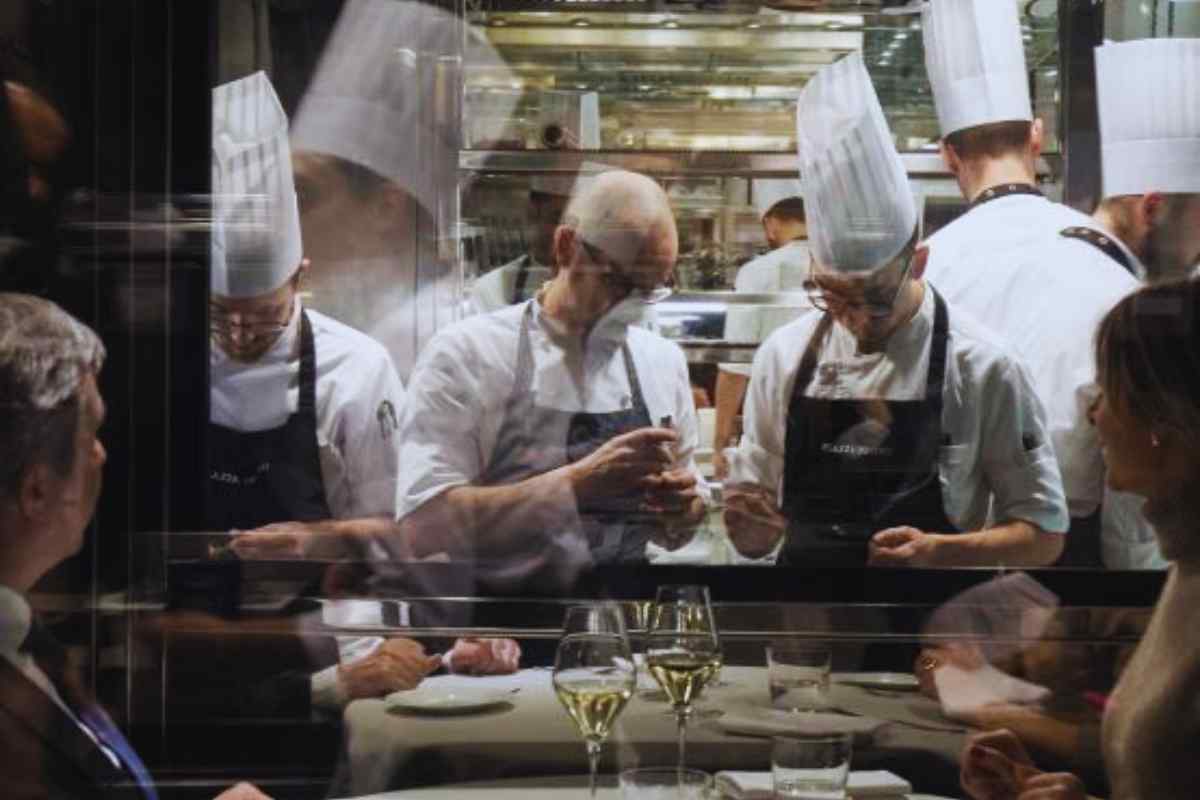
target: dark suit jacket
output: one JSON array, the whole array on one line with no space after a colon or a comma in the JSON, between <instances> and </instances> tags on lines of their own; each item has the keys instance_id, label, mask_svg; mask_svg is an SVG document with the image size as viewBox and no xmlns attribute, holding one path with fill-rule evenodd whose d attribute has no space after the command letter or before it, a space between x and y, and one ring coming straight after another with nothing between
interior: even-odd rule
<instances>
[{"instance_id":1,"label":"dark suit jacket","mask_svg":"<svg viewBox=\"0 0 1200 800\"><path fill-rule=\"evenodd\" d=\"M0 795L9 800L57 800L61 799L144 800L144 795L128 773L114 767L100 749L58 705L5 658L0 657ZM72 698L64 698L64 702L72 705Z\"/></svg>"}]
</instances>

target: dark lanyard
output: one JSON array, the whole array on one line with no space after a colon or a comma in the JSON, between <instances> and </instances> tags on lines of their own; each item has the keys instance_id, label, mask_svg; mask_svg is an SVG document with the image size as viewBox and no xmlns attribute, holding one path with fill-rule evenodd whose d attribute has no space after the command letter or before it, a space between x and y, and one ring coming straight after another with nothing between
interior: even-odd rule
<instances>
[{"instance_id":1,"label":"dark lanyard","mask_svg":"<svg viewBox=\"0 0 1200 800\"><path fill-rule=\"evenodd\" d=\"M1081 226L1073 226L1060 231L1061 236L1082 241L1094 247L1102 252L1117 263L1133 276L1137 277L1136 271L1132 262L1129 257L1111 237L1094 229Z\"/></svg>"},{"instance_id":2,"label":"dark lanyard","mask_svg":"<svg viewBox=\"0 0 1200 800\"><path fill-rule=\"evenodd\" d=\"M969 211L994 200L1013 195L1027 195L1044 197L1044 193L1034 185L1019 183L1007 183L990 187L979 194L968 206Z\"/></svg>"}]
</instances>

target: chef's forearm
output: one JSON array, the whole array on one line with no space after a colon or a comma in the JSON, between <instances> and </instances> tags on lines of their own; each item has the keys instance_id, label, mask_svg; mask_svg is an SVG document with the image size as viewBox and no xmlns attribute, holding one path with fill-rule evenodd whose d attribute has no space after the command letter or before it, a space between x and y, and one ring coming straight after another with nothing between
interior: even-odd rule
<instances>
[{"instance_id":1,"label":"chef's forearm","mask_svg":"<svg viewBox=\"0 0 1200 800\"><path fill-rule=\"evenodd\" d=\"M415 557L420 558L441 552L459 558L486 555L511 555L514 546L528 547L530 536L541 532L556 533L564 528L564 522L577 518L575 498L568 466L517 483L491 487L467 485L453 487L425 503L399 521L399 533Z\"/></svg>"},{"instance_id":2,"label":"chef's forearm","mask_svg":"<svg viewBox=\"0 0 1200 800\"><path fill-rule=\"evenodd\" d=\"M719 370L715 390L715 401L716 411L714 440L716 449L730 446L734 431L734 422L741 408L749 379L739 374Z\"/></svg>"},{"instance_id":3,"label":"chef's forearm","mask_svg":"<svg viewBox=\"0 0 1200 800\"><path fill-rule=\"evenodd\" d=\"M1064 538L1061 534L1047 533L1034 524L1024 521L1012 521L976 532L955 534L936 534L935 566L1032 567L1051 565L1061 555L1064 545Z\"/></svg>"}]
</instances>

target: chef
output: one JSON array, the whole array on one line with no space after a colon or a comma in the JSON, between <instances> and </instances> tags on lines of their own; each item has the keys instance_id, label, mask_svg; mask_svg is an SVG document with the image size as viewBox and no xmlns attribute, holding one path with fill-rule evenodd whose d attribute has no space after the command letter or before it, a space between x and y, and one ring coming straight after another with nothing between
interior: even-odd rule
<instances>
[{"instance_id":1,"label":"chef","mask_svg":"<svg viewBox=\"0 0 1200 800\"><path fill-rule=\"evenodd\" d=\"M746 431L738 449L728 451L731 475L726 487L726 528L738 556L803 564L916 566L1049 564L1061 553L1067 520L1058 471L1046 433L1044 415L1023 368L993 336L947 302L923 278L931 248L919 243L919 213L860 53L853 53L819 72L801 93L798 105L798 138L812 256L807 288L819 314L806 314L773 334L756 354L746 405Z\"/></svg>"},{"instance_id":2,"label":"chef","mask_svg":"<svg viewBox=\"0 0 1200 800\"><path fill-rule=\"evenodd\" d=\"M794 179L761 179L753 182L751 194L771 251L746 263L739 269L735 282L735 291L754 294L802 291L802 283L807 273L809 254L806 244L807 226L800 183ZM716 403L714 470L717 478L724 478L728 469L721 451L732 443L735 419L740 413L750 375L750 364L722 363L719 367L715 391ZM770 306L748 306L733 304L727 309L724 337L727 342L760 344L773 331L796 317L799 311L794 305Z\"/></svg>"},{"instance_id":3,"label":"chef","mask_svg":"<svg viewBox=\"0 0 1200 800\"><path fill-rule=\"evenodd\" d=\"M1200 59L1200 39L1151 39L1101 45L1096 50L1097 93L1104 198L1095 216L1107 229L1101 234L1058 236L1039 272L1058 273L1072 269L1078 277L1072 284L1071 305L1090 288L1083 282L1126 267L1150 281L1188 274L1200 263L1200 110L1191 101L1195 87L1178 81L1178 75L1191 74ZM1116 569L1161 568L1165 565L1151 527L1141 513L1141 499L1105 489L1102 513L1101 549L1104 566ZM1094 323L1077 351L1092 380L1090 346ZM1097 392L1090 384L1078 393L1076 409L1082 415ZM1055 314L1068 314L1060 300Z\"/></svg>"},{"instance_id":4,"label":"chef","mask_svg":"<svg viewBox=\"0 0 1200 800\"><path fill-rule=\"evenodd\" d=\"M502 79L504 65L488 43L478 38L473 26L465 26L470 42L464 45L461 21L453 14L419 0L347 0L296 115L291 140L306 254L312 261L309 284L312 306L370 335L385 346L401 379L406 382L420 351L435 331L458 318L462 304L458 276L439 247L441 226L456 205L458 131L444 117L445 88L454 80L448 70L466 45L472 52L472 65ZM508 116L505 107L493 109L500 119Z\"/></svg>"},{"instance_id":5,"label":"chef","mask_svg":"<svg viewBox=\"0 0 1200 800\"><path fill-rule=\"evenodd\" d=\"M480 277L475 281L470 293L469 306L470 313L486 313L531 299L546 281L553 277L551 270L553 237L564 211L574 183L574 176L539 175L531 178L527 210L527 222L528 252Z\"/></svg>"},{"instance_id":6,"label":"chef","mask_svg":"<svg viewBox=\"0 0 1200 800\"><path fill-rule=\"evenodd\" d=\"M589 180L574 197L554 237L555 278L531 301L460 322L437 335L419 360L400 430L402 471L397 488L397 513L403 533L400 545L409 558L445 553L452 558L488 562L486 579L516 584L562 585L587 564L645 560L648 542L693 532L705 514L704 493L693 458L698 433L685 358L678 346L639 326L672 273L678 249L676 228L665 193L647 177L616 169Z\"/></svg>"},{"instance_id":7,"label":"chef","mask_svg":"<svg viewBox=\"0 0 1200 800\"><path fill-rule=\"evenodd\" d=\"M1101 317L1137 284L1128 261L1105 259L1100 263L1071 258L1062 252L1088 247L1087 238L1098 236L1096 223L1067 207L1047 200L1035 189L1034 162L1041 150L1042 121L1032 119L1018 10L1013 4L973 0L936 0L923 11L927 66L941 125L943 153L972 207L961 217L931 237L928 279L946 299L1001 335L1029 367L1034 387L1046 410L1050 434L1059 463L1073 524L1066 563L1099 565L1099 519L1096 513L1104 496L1103 463L1085 409L1093 387L1092 335ZM1119 254L1121 245L1109 242Z\"/></svg>"}]
</instances>

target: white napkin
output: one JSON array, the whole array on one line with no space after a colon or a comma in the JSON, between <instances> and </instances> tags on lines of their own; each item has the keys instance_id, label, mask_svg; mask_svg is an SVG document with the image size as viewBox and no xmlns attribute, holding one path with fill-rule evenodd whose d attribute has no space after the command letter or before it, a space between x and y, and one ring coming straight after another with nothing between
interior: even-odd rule
<instances>
[{"instance_id":1,"label":"white napkin","mask_svg":"<svg viewBox=\"0 0 1200 800\"><path fill-rule=\"evenodd\" d=\"M944 713L952 717L972 712L988 705L997 704L1037 704L1050 694L1049 689L1007 674L988 663L977 669L967 670L953 664L942 664L933 674Z\"/></svg>"},{"instance_id":2,"label":"white napkin","mask_svg":"<svg viewBox=\"0 0 1200 800\"><path fill-rule=\"evenodd\" d=\"M722 708L724 713L715 721L725 732L764 736L799 734L853 733L856 739L869 739L887 721L876 718L817 712L800 712L767 708L742 704Z\"/></svg>"},{"instance_id":3,"label":"white napkin","mask_svg":"<svg viewBox=\"0 0 1200 800\"><path fill-rule=\"evenodd\" d=\"M773 791L772 774L768 772L734 771L721 771L716 774L715 779L718 788L724 796L739 800L773 800L775 796ZM882 771L850 771L847 783L847 793L856 800L860 798L902 797L912 791L911 784L894 773Z\"/></svg>"}]
</instances>

